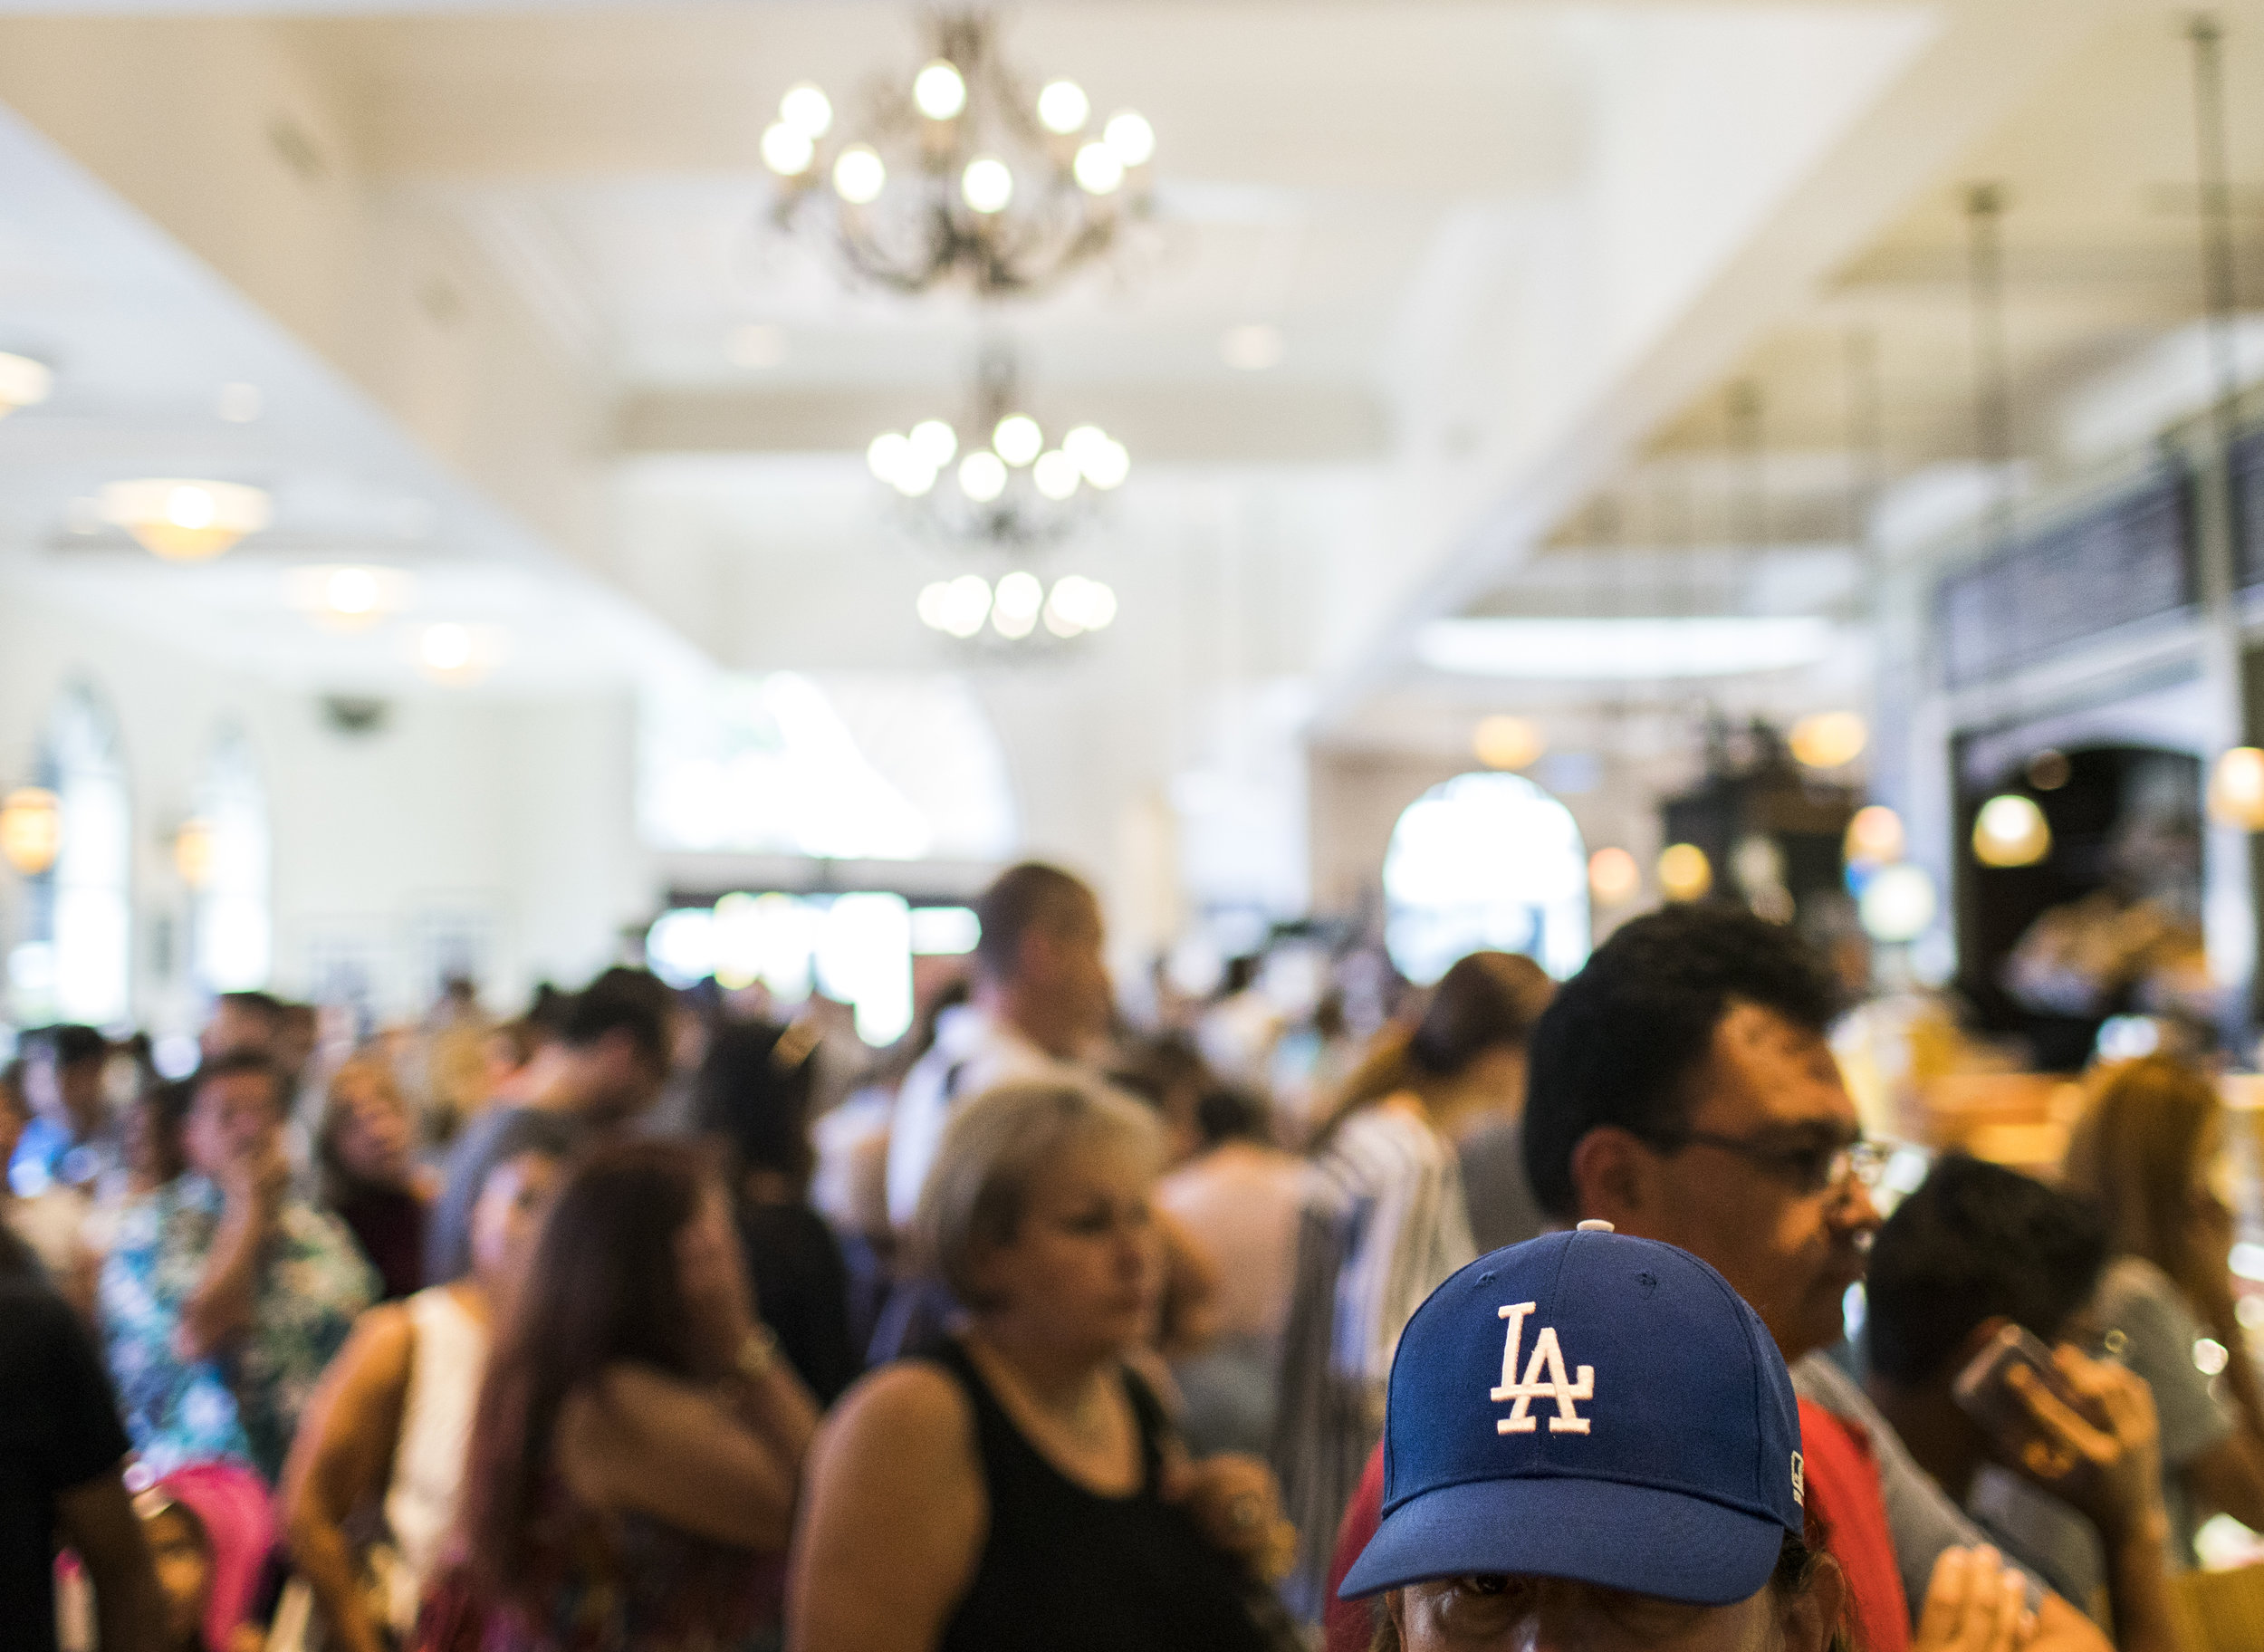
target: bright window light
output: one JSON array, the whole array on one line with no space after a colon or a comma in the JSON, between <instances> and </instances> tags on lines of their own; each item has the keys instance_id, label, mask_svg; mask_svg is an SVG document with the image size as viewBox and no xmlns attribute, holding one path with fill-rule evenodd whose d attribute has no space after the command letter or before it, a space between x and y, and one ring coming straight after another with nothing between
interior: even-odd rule
<instances>
[{"instance_id":1,"label":"bright window light","mask_svg":"<svg viewBox=\"0 0 2264 1652\"><path fill-rule=\"evenodd\" d=\"M1492 773L1466 774L1434 787L1403 812L1391 838L1384 867L1386 948L1400 970L1419 985L1433 984L1458 958L1481 948L1526 953L1559 979L1576 972L1588 953L1588 858L1578 828L1564 805L1521 775Z\"/></svg>"},{"instance_id":2,"label":"bright window light","mask_svg":"<svg viewBox=\"0 0 2264 1652\"><path fill-rule=\"evenodd\" d=\"M845 894L831 899L819 932L814 959L818 984L829 997L853 1004L858 1034L867 1044L880 1046L894 1042L910 1025L913 1014L909 908L900 895L875 892Z\"/></svg>"},{"instance_id":3,"label":"bright window light","mask_svg":"<svg viewBox=\"0 0 2264 1652\"><path fill-rule=\"evenodd\" d=\"M932 907L914 908L910 914L910 941L912 953L917 956L962 956L973 953L980 939L981 927L978 916L972 908L964 907Z\"/></svg>"},{"instance_id":4,"label":"bright window light","mask_svg":"<svg viewBox=\"0 0 2264 1652\"><path fill-rule=\"evenodd\" d=\"M652 925L645 939L648 965L669 985L683 990L715 973L715 914L711 908L675 908L663 913Z\"/></svg>"},{"instance_id":5,"label":"bright window light","mask_svg":"<svg viewBox=\"0 0 2264 1652\"><path fill-rule=\"evenodd\" d=\"M1566 680L1651 680L1745 674L1810 665L1828 655L1837 636L1831 623L1818 617L1625 619L1460 618L1431 621L1419 631L1415 650L1424 666L1441 672L1501 677Z\"/></svg>"}]
</instances>

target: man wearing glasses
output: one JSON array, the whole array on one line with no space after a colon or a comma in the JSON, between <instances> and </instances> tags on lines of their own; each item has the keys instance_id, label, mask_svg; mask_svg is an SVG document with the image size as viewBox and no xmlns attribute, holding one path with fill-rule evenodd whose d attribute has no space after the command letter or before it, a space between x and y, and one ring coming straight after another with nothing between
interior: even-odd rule
<instances>
[{"instance_id":1,"label":"man wearing glasses","mask_svg":"<svg viewBox=\"0 0 2264 1652\"><path fill-rule=\"evenodd\" d=\"M1911 1462L1892 1430L1821 1351L1842 1340L1846 1292L1861 1278L1879 1214L1869 1197L1885 1156L1865 1139L1825 1033L1839 1005L1831 976L1792 932L1736 908L1714 905L1674 907L1624 925L1558 993L1532 1039L1525 1124L1526 1165L1540 1203L1561 1224L1601 1218L1622 1233L1676 1244L1715 1267L1756 1311L1796 1374L1810 1512L1851 1584L1850 1622L1862 1652L1928 1652L1910 1627L1934 1561L1943 1550L1986 1542ZM2107 1643L2081 1612L2038 1585L2035 1648L2103 1652ZM1340 1575L1377 1526L1382 1485L1379 1457L1372 1461L1339 1533L1336 1571ZM1328 1647L1338 1652L1367 1645L1367 1618L1335 1602L1332 1580Z\"/></svg>"}]
</instances>

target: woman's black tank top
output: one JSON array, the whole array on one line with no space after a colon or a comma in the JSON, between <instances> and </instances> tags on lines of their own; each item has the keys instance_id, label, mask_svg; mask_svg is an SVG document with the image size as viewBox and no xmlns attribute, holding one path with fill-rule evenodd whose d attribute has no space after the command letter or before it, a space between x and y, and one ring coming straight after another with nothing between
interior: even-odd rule
<instances>
[{"instance_id":1,"label":"woman's black tank top","mask_svg":"<svg viewBox=\"0 0 2264 1652\"><path fill-rule=\"evenodd\" d=\"M1267 1644L1242 1599L1245 1585L1236 1566L1204 1541L1188 1514L1157 1496L1166 1420L1151 1392L1127 1370L1122 1378L1139 1428L1143 1469L1140 1489L1125 1497L1100 1496L1072 1482L1045 1460L1009 1417L955 1339L927 1355L960 1384L973 1405L989 1507L989 1531L974 1581L945 1628L940 1652L1062 1652L1072 1647L1099 1652L1262 1652Z\"/></svg>"}]
</instances>

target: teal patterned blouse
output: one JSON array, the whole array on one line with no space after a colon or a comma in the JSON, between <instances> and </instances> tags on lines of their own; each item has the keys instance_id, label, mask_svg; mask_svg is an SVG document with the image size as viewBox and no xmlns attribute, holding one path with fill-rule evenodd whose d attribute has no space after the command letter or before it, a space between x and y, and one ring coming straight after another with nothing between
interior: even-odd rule
<instances>
[{"instance_id":1,"label":"teal patterned blouse","mask_svg":"<svg viewBox=\"0 0 2264 1652\"><path fill-rule=\"evenodd\" d=\"M160 1476L185 1463L226 1458L247 1462L273 1482L281 1468L302 1408L357 1317L379 1294L376 1275L337 1219L295 1199L282 1207L263 1270L251 1324L219 1356L195 1361L183 1359L177 1345L181 1311L203 1274L223 1212L223 1196L207 1177L192 1172L126 1206L101 1277L100 1305L110 1367L127 1427L143 1463Z\"/></svg>"}]
</instances>

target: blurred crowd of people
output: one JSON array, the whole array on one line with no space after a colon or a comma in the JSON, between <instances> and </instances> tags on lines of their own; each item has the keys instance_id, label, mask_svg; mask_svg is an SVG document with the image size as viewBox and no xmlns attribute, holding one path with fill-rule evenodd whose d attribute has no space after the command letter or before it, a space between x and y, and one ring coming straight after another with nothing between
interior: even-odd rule
<instances>
[{"instance_id":1,"label":"blurred crowd of people","mask_svg":"<svg viewBox=\"0 0 2264 1652\"><path fill-rule=\"evenodd\" d=\"M219 999L187 1078L159 1079L146 1042L67 1025L27 1033L0 1084L0 1623L56 1625L62 1644L172 1649L858 1649L1531 1645L1533 1613L1621 1612L1628 1594L1714 1609L1721 1575L1674 1587L1550 1561L1590 1592L1429 1591L1425 1580L1517 1570L1528 1551L1426 1561L1392 1485L1437 1428L1400 1399L1417 1311L1575 1225L1680 1248L1749 1308L1761 1377L1798 1399L1792 1489L1794 1568L1766 1585L1865 1652L1999 1652L2017 1645L2177 1652L2172 1584L2212 1516L2264 1530L2264 1400L2247 1340L2264 1306L2233 1273L2232 1143L2211 1074L2163 1057L2100 1068L2058 1182L1866 1139L1827 1040L1842 1007L1832 974L1789 930L1724 904L1674 907L1626 923L1561 985L1525 956L1476 952L1357 1033L1344 1010L1367 961L1288 1014L1245 959L1204 1000L1160 990L1146 1025L1127 1019L1107 968L1100 903L1070 873L1027 863L993 883L964 973L934 986L898 1047L868 1052L840 1014L616 967L499 1023L456 982L425 1023L357 1042L309 1008L248 993ZM1553 1321L1520 1372L1517 1318L1492 1399L1579 1398Z\"/></svg>"}]
</instances>

